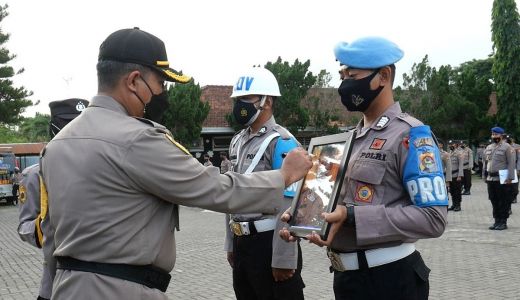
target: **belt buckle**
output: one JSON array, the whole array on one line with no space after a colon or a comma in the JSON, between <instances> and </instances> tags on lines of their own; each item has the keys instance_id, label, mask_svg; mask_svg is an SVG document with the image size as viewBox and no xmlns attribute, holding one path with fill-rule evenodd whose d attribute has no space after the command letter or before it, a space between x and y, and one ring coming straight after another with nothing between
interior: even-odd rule
<instances>
[{"instance_id":1,"label":"belt buckle","mask_svg":"<svg viewBox=\"0 0 520 300\"><path fill-rule=\"evenodd\" d=\"M346 269L343 264L341 260L341 258L339 254L329 249L327 251L327 255L331 263L333 269L337 271L342 272L346 271Z\"/></svg>"},{"instance_id":2,"label":"belt buckle","mask_svg":"<svg viewBox=\"0 0 520 300\"><path fill-rule=\"evenodd\" d=\"M237 236L242 236L243 234L242 229L240 223L236 222L232 222L230 225L231 231Z\"/></svg>"}]
</instances>

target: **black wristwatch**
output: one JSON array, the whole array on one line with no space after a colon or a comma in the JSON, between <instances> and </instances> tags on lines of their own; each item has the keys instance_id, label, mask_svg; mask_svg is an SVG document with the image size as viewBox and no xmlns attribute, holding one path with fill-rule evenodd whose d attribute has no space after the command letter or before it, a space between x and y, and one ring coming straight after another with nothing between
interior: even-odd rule
<instances>
[{"instance_id":1,"label":"black wristwatch","mask_svg":"<svg viewBox=\"0 0 520 300\"><path fill-rule=\"evenodd\" d=\"M348 205L347 207L346 205L347 213L347 217L343 225L350 228L355 228L356 226L355 219L354 206L352 205Z\"/></svg>"}]
</instances>

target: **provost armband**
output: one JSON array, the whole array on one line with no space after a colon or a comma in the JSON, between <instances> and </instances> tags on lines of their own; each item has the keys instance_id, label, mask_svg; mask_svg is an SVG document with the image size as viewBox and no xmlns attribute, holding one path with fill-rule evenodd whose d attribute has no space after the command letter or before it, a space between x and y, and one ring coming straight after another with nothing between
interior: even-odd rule
<instances>
[{"instance_id":1,"label":"provost armband","mask_svg":"<svg viewBox=\"0 0 520 300\"><path fill-rule=\"evenodd\" d=\"M405 165L403 177L403 182L408 191L412 201L415 205L420 207L435 206L443 206L448 205L448 199L440 153L431 134L430 127L426 125L415 127L411 127L409 137L409 150Z\"/></svg>"},{"instance_id":2,"label":"provost armband","mask_svg":"<svg viewBox=\"0 0 520 300\"><path fill-rule=\"evenodd\" d=\"M288 139L279 138L275 146L272 163L272 169L280 169L282 165L283 159L288 152L299 146L296 140L292 137ZM297 183L293 183L293 184L287 187L284 191L284 196L293 198L296 192Z\"/></svg>"}]
</instances>

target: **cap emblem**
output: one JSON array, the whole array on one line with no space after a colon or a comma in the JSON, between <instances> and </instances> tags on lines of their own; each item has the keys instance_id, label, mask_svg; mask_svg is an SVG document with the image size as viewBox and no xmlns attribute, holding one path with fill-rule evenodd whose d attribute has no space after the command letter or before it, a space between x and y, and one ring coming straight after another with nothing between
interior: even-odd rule
<instances>
[{"instance_id":1,"label":"cap emblem","mask_svg":"<svg viewBox=\"0 0 520 300\"><path fill-rule=\"evenodd\" d=\"M76 110L79 112L81 112L86 108L84 104L80 101L76 104Z\"/></svg>"}]
</instances>

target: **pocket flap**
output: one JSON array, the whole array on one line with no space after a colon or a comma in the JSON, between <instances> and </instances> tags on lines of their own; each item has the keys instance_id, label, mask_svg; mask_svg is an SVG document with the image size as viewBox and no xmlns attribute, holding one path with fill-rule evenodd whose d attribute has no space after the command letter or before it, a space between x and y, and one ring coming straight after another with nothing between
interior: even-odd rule
<instances>
[{"instance_id":1,"label":"pocket flap","mask_svg":"<svg viewBox=\"0 0 520 300\"><path fill-rule=\"evenodd\" d=\"M385 162L372 161L364 160L359 160L355 162L349 177L354 180L358 181L372 184L377 185L381 184L383 178L386 171L386 166Z\"/></svg>"}]
</instances>

